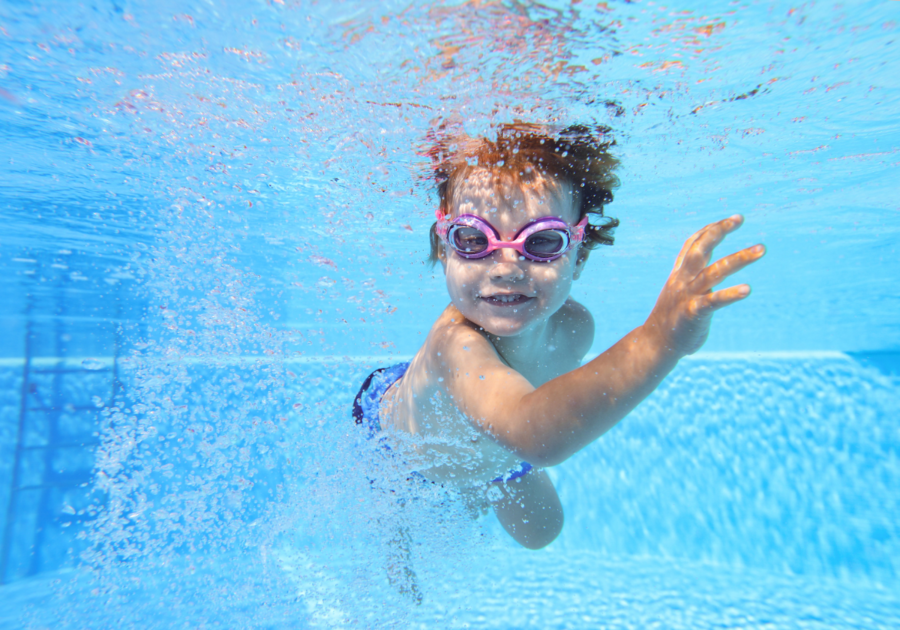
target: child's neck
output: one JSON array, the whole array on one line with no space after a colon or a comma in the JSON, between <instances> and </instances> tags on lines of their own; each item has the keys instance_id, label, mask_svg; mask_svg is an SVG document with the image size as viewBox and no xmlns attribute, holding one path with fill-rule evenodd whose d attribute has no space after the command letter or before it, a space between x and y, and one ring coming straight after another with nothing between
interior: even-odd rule
<instances>
[{"instance_id":1,"label":"child's neck","mask_svg":"<svg viewBox=\"0 0 900 630\"><path fill-rule=\"evenodd\" d=\"M503 337L491 334L488 337L501 357L513 368L521 372L525 367L541 363L546 359L548 345L551 340L552 330L549 319L520 335Z\"/></svg>"}]
</instances>

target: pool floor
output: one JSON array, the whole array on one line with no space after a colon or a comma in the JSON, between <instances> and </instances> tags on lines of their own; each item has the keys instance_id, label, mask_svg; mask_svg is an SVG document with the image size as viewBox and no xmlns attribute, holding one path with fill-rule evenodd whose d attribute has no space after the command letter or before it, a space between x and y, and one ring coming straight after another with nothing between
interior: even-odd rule
<instances>
[{"instance_id":1,"label":"pool floor","mask_svg":"<svg viewBox=\"0 0 900 630\"><path fill-rule=\"evenodd\" d=\"M356 599L353 583L329 581L328 573L347 573L334 564L304 571L297 556L281 558L279 587L252 570L241 575L240 587L230 591L225 576L235 571L234 558L193 572L155 573L138 586L113 594L97 595L86 582L81 587L76 572L60 573L22 581L0 588L0 597L5 603L0 614L0 626L7 629L128 627L133 628L500 628L623 628L683 628L802 629L900 628L900 591L897 584L878 585L854 579L829 579L651 558L610 559L596 552L546 551L536 553L498 548L478 571L457 571L422 584L422 604ZM292 567L307 578L292 577Z\"/></svg>"}]
</instances>

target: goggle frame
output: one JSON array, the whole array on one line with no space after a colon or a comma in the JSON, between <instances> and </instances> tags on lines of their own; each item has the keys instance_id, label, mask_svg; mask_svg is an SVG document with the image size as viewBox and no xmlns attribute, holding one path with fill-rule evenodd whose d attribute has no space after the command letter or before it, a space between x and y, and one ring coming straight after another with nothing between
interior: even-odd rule
<instances>
[{"instance_id":1,"label":"goggle frame","mask_svg":"<svg viewBox=\"0 0 900 630\"><path fill-rule=\"evenodd\" d=\"M574 246L583 242L589 217L584 217L573 227L561 218L551 216L534 219L522 227L511 241L502 240L497 230L486 220L476 215L466 214L460 215L451 221L447 219L441 211L436 211L437 224L436 231L439 237L461 258L478 260L490 256L496 249L511 248L527 259L536 262L551 262L563 256ZM532 254L525 249L525 243L529 237L543 231L554 231L562 233L565 237L565 246L559 251L549 256L543 256ZM452 235L453 230L462 227L475 228L488 238L488 246L481 252L467 252L456 247Z\"/></svg>"}]
</instances>

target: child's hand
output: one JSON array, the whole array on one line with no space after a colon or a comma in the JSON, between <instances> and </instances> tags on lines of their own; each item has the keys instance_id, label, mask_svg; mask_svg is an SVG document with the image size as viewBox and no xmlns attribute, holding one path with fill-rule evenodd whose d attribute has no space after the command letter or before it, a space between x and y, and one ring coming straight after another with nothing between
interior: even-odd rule
<instances>
[{"instance_id":1,"label":"child's hand","mask_svg":"<svg viewBox=\"0 0 900 630\"><path fill-rule=\"evenodd\" d=\"M737 229L743 222L743 216L736 215L706 226L687 240L676 260L674 267L645 326L648 332L660 335L663 347L676 353L678 357L694 353L702 346L708 335L712 314L719 309L749 296L750 286L743 284L716 291L711 290L726 278L764 255L766 249L761 245L754 246L723 258L708 266L713 250L729 233Z\"/></svg>"}]
</instances>

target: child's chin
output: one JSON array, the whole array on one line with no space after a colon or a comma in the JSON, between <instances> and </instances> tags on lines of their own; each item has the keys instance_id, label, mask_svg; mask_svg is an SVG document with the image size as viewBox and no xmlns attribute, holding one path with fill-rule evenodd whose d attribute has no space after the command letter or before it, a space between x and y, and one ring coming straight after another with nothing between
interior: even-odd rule
<instances>
[{"instance_id":1,"label":"child's chin","mask_svg":"<svg viewBox=\"0 0 900 630\"><path fill-rule=\"evenodd\" d=\"M485 313L480 309L474 308L465 310L459 309L469 322L473 323L486 333L498 337L514 337L525 333L536 324L534 313L511 313L506 317L492 313Z\"/></svg>"},{"instance_id":2,"label":"child's chin","mask_svg":"<svg viewBox=\"0 0 900 630\"><path fill-rule=\"evenodd\" d=\"M533 322L529 321L519 322L521 321L507 322L501 322L491 321L481 324L482 329L494 336L501 337L514 337L524 333L530 328Z\"/></svg>"}]
</instances>

